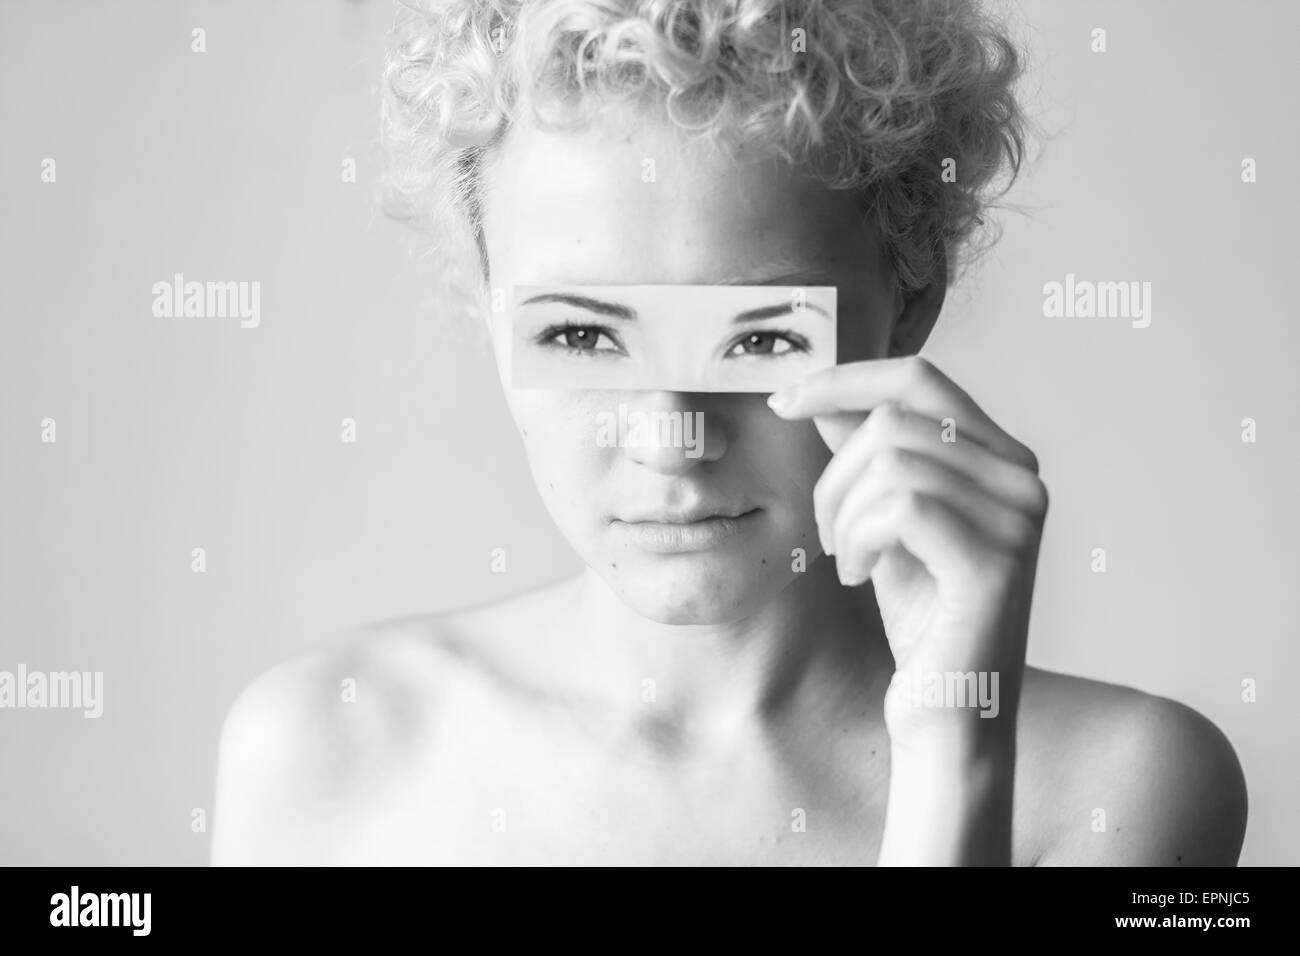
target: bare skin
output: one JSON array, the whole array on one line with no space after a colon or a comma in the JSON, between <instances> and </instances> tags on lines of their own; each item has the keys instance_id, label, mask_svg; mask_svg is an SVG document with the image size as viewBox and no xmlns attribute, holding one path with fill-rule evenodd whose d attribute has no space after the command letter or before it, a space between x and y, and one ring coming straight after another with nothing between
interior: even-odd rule
<instances>
[{"instance_id":1,"label":"bare skin","mask_svg":"<svg viewBox=\"0 0 1300 956\"><path fill-rule=\"evenodd\" d=\"M643 701L643 686L625 671L594 673L569 616L581 580L568 580L500 605L444 617L391 622L270 670L240 696L223 733L212 862L217 865L354 864L874 865L879 854L890 768L890 745L879 707L884 688L879 643L866 638L860 670L820 677L769 702L769 712L721 724L703 739L674 724L670 686L656 685L658 702ZM1183 705L1128 689L1027 667L1018 721L1012 850L1013 865L1230 865L1236 862L1245 822L1245 794L1236 757L1216 727ZM585 660L580 679L569 679L553 662ZM355 703L343 701L343 680L355 680ZM1105 832L1094 831L1095 808L1106 809ZM621 684L623 693L596 695L591 688Z\"/></svg>"},{"instance_id":2,"label":"bare skin","mask_svg":"<svg viewBox=\"0 0 1300 956\"><path fill-rule=\"evenodd\" d=\"M771 162L685 160L670 135L646 122L605 136L548 135L522 127L494 156L484 184L486 241L495 289L532 284L835 284L840 297L837 367L808 377L793 400L771 406L759 395L511 390L504 364L509 319L486 308L506 395L543 503L588 570L578 578L489 607L383 625L271 670L252 684L233 706L222 737L213 850L214 863L1016 864L1233 865L1245 830L1246 797L1239 764L1223 734L1188 707L1136 691L1024 667L1034 575L1047 501L1036 458L940 371L917 357L944 303L945 279L904 295L849 199ZM705 414L703 454L688 458L680 448L604 448L590 438L594 413L615 405ZM694 508L747 517L742 532L711 548L665 555L631 545L618 529L643 511ZM984 720L973 709L904 707L894 672L1000 674L999 716ZM641 178L645 157L657 159L654 182ZM939 438L950 416L959 440Z\"/></svg>"}]
</instances>

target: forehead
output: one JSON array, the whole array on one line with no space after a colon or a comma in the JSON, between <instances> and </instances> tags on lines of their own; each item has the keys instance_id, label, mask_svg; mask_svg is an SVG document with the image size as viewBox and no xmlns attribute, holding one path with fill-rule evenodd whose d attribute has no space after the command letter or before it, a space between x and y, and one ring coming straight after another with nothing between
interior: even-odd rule
<instances>
[{"instance_id":1,"label":"forehead","mask_svg":"<svg viewBox=\"0 0 1300 956\"><path fill-rule=\"evenodd\" d=\"M494 284L759 284L764 283L841 285L863 275L863 264L874 260L875 245L848 193L831 191L776 160L750 160L739 156L689 156L673 133L654 123L626 131L601 126L581 133L550 133L526 125L516 128L484 167L483 219Z\"/></svg>"}]
</instances>

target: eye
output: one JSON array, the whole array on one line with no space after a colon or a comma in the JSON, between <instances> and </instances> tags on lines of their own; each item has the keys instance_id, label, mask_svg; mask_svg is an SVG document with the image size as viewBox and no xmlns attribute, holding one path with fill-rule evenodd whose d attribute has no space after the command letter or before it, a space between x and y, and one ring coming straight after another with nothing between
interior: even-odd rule
<instances>
[{"instance_id":1,"label":"eye","mask_svg":"<svg viewBox=\"0 0 1300 956\"><path fill-rule=\"evenodd\" d=\"M607 327L574 323L565 324L548 327L536 337L535 341L545 347L556 348L573 353L598 354L626 354L615 332ZM604 347L600 346L602 342L606 343Z\"/></svg>"},{"instance_id":2,"label":"eye","mask_svg":"<svg viewBox=\"0 0 1300 956\"><path fill-rule=\"evenodd\" d=\"M733 344L726 353L726 357L736 357L755 356L762 357L777 356L808 350L808 343L803 337L792 333L773 331L755 331L747 334Z\"/></svg>"}]
</instances>

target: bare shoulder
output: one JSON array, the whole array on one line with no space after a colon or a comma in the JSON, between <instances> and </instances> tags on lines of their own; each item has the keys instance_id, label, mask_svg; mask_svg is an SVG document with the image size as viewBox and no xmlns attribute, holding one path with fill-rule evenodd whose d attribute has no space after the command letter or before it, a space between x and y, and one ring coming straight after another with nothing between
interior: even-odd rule
<instances>
[{"instance_id":1,"label":"bare shoulder","mask_svg":"<svg viewBox=\"0 0 1300 956\"><path fill-rule=\"evenodd\" d=\"M1245 830L1248 800L1243 774L1234 750L1222 731L1203 715L1181 703L1122 686L1029 668L1022 693L1018 738L1021 751L1017 792L1044 822L1037 857L1040 865L1191 866L1236 865Z\"/></svg>"},{"instance_id":2,"label":"bare shoulder","mask_svg":"<svg viewBox=\"0 0 1300 956\"><path fill-rule=\"evenodd\" d=\"M212 859L213 864L312 863L308 833L320 827L321 815L346 804L363 765L382 763L405 742L412 742L436 705L436 695L428 692L438 680L437 641L430 639L433 622L425 623L423 636L411 625L375 627L335 637L304 654L278 664L256 677L234 700L223 723L218 752Z\"/></svg>"},{"instance_id":3,"label":"bare shoulder","mask_svg":"<svg viewBox=\"0 0 1300 956\"><path fill-rule=\"evenodd\" d=\"M219 741L212 855L214 865L325 862L331 849L320 844L320 832L342 832L351 811L374 807L388 785L405 774L429 767L438 742L453 725L463 727L494 689L520 679L523 670L510 664L520 656L506 645L528 645L526 623L559 588L551 586L510 599L443 614L392 619L337 636L260 674L237 696L226 716Z\"/></svg>"}]
</instances>

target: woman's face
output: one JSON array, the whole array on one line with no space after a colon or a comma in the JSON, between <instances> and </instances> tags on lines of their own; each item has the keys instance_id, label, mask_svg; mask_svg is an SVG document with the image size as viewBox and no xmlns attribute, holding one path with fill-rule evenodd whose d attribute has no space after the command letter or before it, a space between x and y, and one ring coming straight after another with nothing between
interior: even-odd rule
<instances>
[{"instance_id":1,"label":"woman's face","mask_svg":"<svg viewBox=\"0 0 1300 956\"><path fill-rule=\"evenodd\" d=\"M508 403L522 436L534 478L551 516L576 551L625 603L652 620L673 624L715 624L738 620L770 600L821 554L813 513L813 489L831 454L811 422L784 422L767 408L765 394L573 389L513 389L508 378L511 312L490 312L493 338ZM483 218L493 291L507 303L514 285L625 285L710 284L836 285L838 292L837 354L839 363L883 356L899 305L878 244L860 224L850 197L791 174L778 162L687 161L665 128L648 123L632 131L553 134L518 126L484 171ZM666 412L686 427L701 422L702 434L676 442L610 441L610 423L619 421L620 407L628 422ZM609 318L575 311L566 320L608 326ZM592 335L560 338L565 347L591 346Z\"/></svg>"}]
</instances>

